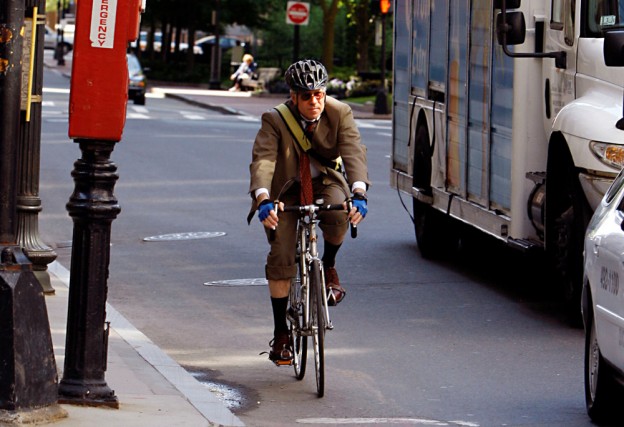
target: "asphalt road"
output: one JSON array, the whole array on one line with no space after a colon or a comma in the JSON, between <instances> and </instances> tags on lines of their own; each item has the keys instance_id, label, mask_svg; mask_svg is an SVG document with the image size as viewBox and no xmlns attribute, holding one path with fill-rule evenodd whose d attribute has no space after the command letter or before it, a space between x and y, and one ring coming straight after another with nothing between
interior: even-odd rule
<instances>
[{"instance_id":1,"label":"asphalt road","mask_svg":"<svg viewBox=\"0 0 624 427\"><path fill-rule=\"evenodd\" d=\"M541 277L537 262L485 241L468 241L462 251L452 252L443 261L422 260L416 246L411 222L395 190L389 187L391 130L389 121L368 120L359 122L368 157L372 186L369 191L370 211L356 239L345 242L338 259L339 277L349 292L344 302L332 311L335 329L326 335L326 398L317 399L313 374L298 382L290 368L275 368L261 352L267 350L273 329L268 292L262 281L267 246L257 218L248 226L245 219L250 205L247 189L251 144L259 126L259 117L226 116L168 99L148 98L146 107L129 106L124 138L111 155L120 176L115 192L123 211L113 223L108 301L143 333L214 391L222 395L237 416L250 426L313 424L511 426L590 426L583 399L583 332L566 325L560 304L546 291L547 281ZM40 232L46 242L56 248L59 262L69 268L72 223L64 207L73 189L70 171L81 150L67 138L67 79L46 70L42 143Z\"/></svg>"}]
</instances>

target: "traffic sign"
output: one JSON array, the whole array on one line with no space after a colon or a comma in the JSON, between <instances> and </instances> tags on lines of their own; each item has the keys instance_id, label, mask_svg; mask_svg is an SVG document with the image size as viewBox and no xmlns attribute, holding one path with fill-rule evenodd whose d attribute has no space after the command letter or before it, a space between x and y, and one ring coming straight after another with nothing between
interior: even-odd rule
<instances>
[{"instance_id":1,"label":"traffic sign","mask_svg":"<svg viewBox=\"0 0 624 427\"><path fill-rule=\"evenodd\" d=\"M286 23L293 25L308 25L309 21L310 7L310 3L307 2L289 1L287 2L286 19Z\"/></svg>"}]
</instances>

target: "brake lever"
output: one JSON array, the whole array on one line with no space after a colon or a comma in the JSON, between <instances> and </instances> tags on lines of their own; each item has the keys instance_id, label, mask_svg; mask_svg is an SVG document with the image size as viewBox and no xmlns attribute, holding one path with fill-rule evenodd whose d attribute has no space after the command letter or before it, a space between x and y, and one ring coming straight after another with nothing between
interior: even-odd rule
<instances>
[{"instance_id":1,"label":"brake lever","mask_svg":"<svg viewBox=\"0 0 624 427\"><path fill-rule=\"evenodd\" d=\"M357 236L357 225L353 224L354 223L349 222L350 226L350 230L351 238L356 238ZM352 200L350 197L347 201L348 211L350 213L353 207Z\"/></svg>"}]
</instances>

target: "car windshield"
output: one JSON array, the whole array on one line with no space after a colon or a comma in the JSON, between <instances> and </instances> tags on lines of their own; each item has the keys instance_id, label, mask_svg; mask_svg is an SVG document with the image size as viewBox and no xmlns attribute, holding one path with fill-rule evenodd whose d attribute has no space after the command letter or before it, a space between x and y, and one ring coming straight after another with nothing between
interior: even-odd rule
<instances>
[{"instance_id":1,"label":"car windshield","mask_svg":"<svg viewBox=\"0 0 624 427\"><path fill-rule=\"evenodd\" d=\"M141 72L141 68L138 60L135 56L131 55L127 55L128 67L129 73L132 74L137 74Z\"/></svg>"},{"instance_id":2,"label":"car windshield","mask_svg":"<svg viewBox=\"0 0 624 427\"><path fill-rule=\"evenodd\" d=\"M594 36L598 36L602 35L604 31L615 28L620 28L624 27L624 0L589 0L587 3L587 27Z\"/></svg>"}]
</instances>

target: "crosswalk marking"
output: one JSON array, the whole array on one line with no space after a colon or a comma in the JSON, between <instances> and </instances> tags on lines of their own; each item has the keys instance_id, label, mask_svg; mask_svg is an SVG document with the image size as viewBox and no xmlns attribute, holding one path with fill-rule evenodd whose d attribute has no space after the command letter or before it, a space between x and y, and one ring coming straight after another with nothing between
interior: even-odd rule
<instances>
[{"instance_id":1,"label":"crosswalk marking","mask_svg":"<svg viewBox=\"0 0 624 427\"><path fill-rule=\"evenodd\" d=\"M68 113L66 103L59 104L54 101L43 101L41 106L45 107L42 113L42 117L47 121L52 122L58 122L67 121L67 118L60 118L63 116L67 117ZM145 106L133 105L128 105L126 116L126 120L157 120L166 118L159 114L159 110L154 111ZM184 110L176 112L185 120L195 121L208 120L215 117L226 118L218 113L213 114L205 113L200 111ZM356 123L359 128L366 129L389 130L393 129L387 120L364 120L356 119ZM245 115L237 115L228 117L242 122L251 123L260 123L261 119L259 116ZM391 134L386 132L380 132L379 134L385 136L391 136ZM49 90L49 92L57 92L54 90Z\"/></svg>"},{"instance_id":2,"label":"crosswalk marking","mask_svg":"<svg viewBox=\"0 0 624 427\"><path fill-rule=\"evenodd\" d=\"M131 112L127 112L126 117L128 119L145 119L147 120L152 118L146 114L136 113Z\"/></svg>"}]
</instances>

